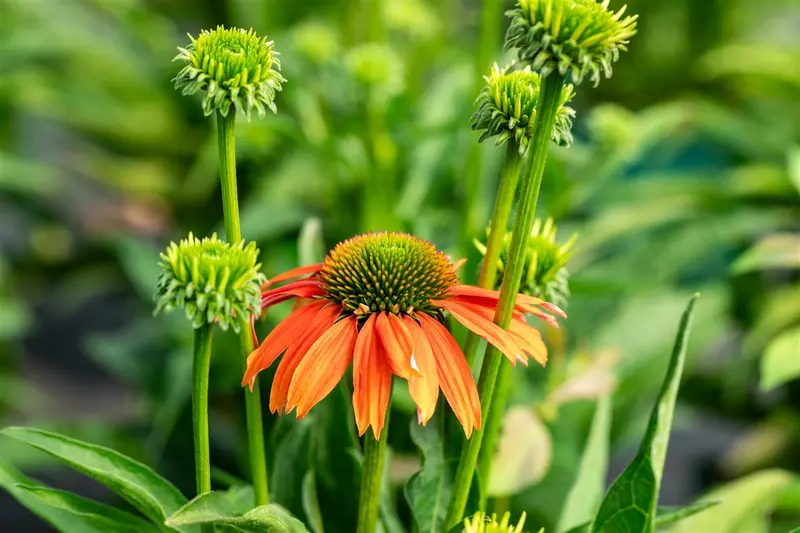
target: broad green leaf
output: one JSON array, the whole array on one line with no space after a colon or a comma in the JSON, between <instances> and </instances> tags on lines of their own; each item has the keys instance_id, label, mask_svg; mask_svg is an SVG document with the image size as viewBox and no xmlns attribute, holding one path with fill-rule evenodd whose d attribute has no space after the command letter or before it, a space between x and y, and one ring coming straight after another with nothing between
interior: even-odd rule
<instances>
[{"instance_id":1,"label":"broad green leaf","mask_svg":"<svg viewBox=\"0 0 800 533\"><path fill-rule=\"evenodd\" d=\"M652 410L647 430L636 457L610 487L600 507L592 527L592 533L653 533L655 525L656 507L663 468L666 455L674 408L684 363L689 332L695 303L698 295L694 295L690 301L683 315L665 379L656 404Z\"/></svg>"},{"instance_id":2,"label":"broad green leaf","mask_svg":"<svg viewBox=\"0 0 800 533\"><path fill-rule=\"evenodd\" d=\"M761 360L761 388L766 391L771 390L787 382L800 377L800 327L796 327L781 334L768 345Z\"/></svg>"},{"instance_id":3,"label":"broad green leaf","mask_svg":"<svg viewBox=\"0 0 800 533\"><path fill-rule=\"evenodd\" d=\"M0 487L4 488L21 504L62 533L145 533L160 531L155 526L132 514L66 492L55 490L37 483L9 465L0 462Z\"/></svg>"},{"instance_id":4,"label":"broad green leaf","mask_svg":"<svg viewBox=\"0 0 800 533\"><path fill-rule=\"evenodd\" d=\"M665 528L682 520L689 517L702 512L720 503L717 501L702 501L683 507L659 507L657 513L655 525L657 529Z\"/></svg>"},{"instance_id":5,"label":"broad green leaf","mask_svg":"<svg viewBox=\"0 0 800 533\"><path fill-rule=\"evenodd\" d=\"M309 470L303 480L302 493L302 503L305 514L309 523L310 528L313 533L324 533L324 524L319 504L317 493L315 471Z\"/></svg>"},{"instance_id":6,"label":"broad green leaf","mask_svg":"<svg viewBox=\"0 0 800 533\"><path fill-rule=\"evenodd\" d=\"M149 467L131 459L111 449L87 443L51 432L32 428L16 427L9 427L2 430L5 435L28 444L57 458L71 467L105 485L124 498L154 522L162 525L166 518L186 503L186 499L177 488Z\"/></svg>"},{"instance_id":7,"label":"broad green leaf","mask_svg":"<svg viewBox=\"0 0 800 533\"><path fill-rule=\"evenodd\" d=\"M241 514L237 512L227 493L211 492L199 496L192 500L167 519L166 524L173 527L193 525L212 524L231 527L238 531L258 533L266 531L272 533L307 533L308 531L303 524L282 507L276 504L271 504L258 507Z\"/></svg>"},{"instance_id":8,"label":"broad green leaf","mask_svg":"<svg viewBox=\"0 0 800 533\"><path fill-rule=\"evenodd\" d=\"M764 470L750 475L725 485L704 496L700 501L718 501L722 503L703 512L684 519L668 530L671 533L696 533L702 531L712 531L716 533L757 533L766 516L776 504L783 490L788 487L793 478L792 474L781 470ZM747 524L750 529L741 529Z\"/></svg>"},{"instance_id":9,"label":"broad green leaf","mask_svg":"<svg viewBox=\"0 0 800 533\"><path fill-rule=\"evenodd\" d=\"M766 237L747 250L733 265L733 272L742 273L765 269L800 269L800 235L794 234L774 234Z\"/></svg>"},{"instance_id":10,"label":"broad green leaf","mask_svg":"<svg viewBox=\"0 0 800 533\"><path fill-rule=\"evenodd\" d=\"M586 522L588 523L581 524L563 532L564 533L589 533L591 528L591 522Z\"/></svg>"},{"instance_id":11,"label":"broad green leaf","mask_svg":"<svg viewBox=\"0 0 800 533\"><path fill-rule=\"evenodd\" d=\"M410 434L413 441L420 450L422 457L421 469L410 478L405 486L405 495L410 507L414 522L418 531L429 533L441 533L445 531L445 519L453 481L457 467L457 459L446 460L444 445L442 437L444 420L443 413L439 410L433 420L439 424L429 424L426 428L412 421L410 425ZM478 475L473 480L470 497L467 507L467 513L477 511L478 494Z\"/></svg>"},{"instance_id":12,"label":"broad green leaf","mask_svg":"<svg viewBox=\"0 0 800 533\"><path fill-rule=\"evenodd\" d=\"M605 480L608 466L609 446L612 412L612 402L607 394L598 399L589 433L580 464L577 477L568 495L559 520L557 531L565 531L583 524L591 522L601 501L605 487Z\"/></svg>"}]
</instances>

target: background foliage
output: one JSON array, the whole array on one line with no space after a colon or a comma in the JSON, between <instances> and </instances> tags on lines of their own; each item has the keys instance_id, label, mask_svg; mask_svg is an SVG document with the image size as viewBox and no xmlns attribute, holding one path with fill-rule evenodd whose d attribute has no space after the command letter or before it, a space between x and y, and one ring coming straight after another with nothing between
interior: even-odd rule
<instances>
[{"instance_id":1,"label":"background foliage","mask_svg":"<svg viewBox=\"0 0 800 533\"><path fill-rule=\"evenodd\" d=\"M399 227L430 239L456 257L470 257L464 275L475 277L479 255L471 243L487 220L503 149L477 145L468 123L481 75L501 56L499 27L488 59L478 52L483 3L474 0L204 1L86 0L4 0L0 5L0 346L0 422L34 424L114 447L159 469L187 493L191 493L191 418L188 408L191 333L180 316L152 318L158 252L170 239L221 230L215 137L196 99L181 98L170 82L178 67L169 61L191 33L223 23L250 27L275 39L288 82L277 100L279 114L237 128L243 234L259 243L266 275L318 259L327 247L368 227ZM582 495L602 492L594 479L572 486L586 469L604 472L606 431L610 426L611 480L629 460L645 429L650 406L664 375L678 317L690 293L700 291L661 494L664 505L687 504L708 491L723 503L674 526L676 531L700 531L704 522L729 533L784 532L800 521L797 447L800 443L800 225L800 50L797 3L788 0L668 1L630 0L628 10L641 15L640 32L608 82L581 88L576 99L575 146L552 149L539 214L554 216L564 236L581 234L571 264L570 318L560 331L548 331L552 360L547 369L515 370L515 392L492 486L496 509L527 510L530 529L568 527L562 511ZM351 531L356 497L342 498L340 487L353 487L359 469L345 391L316 408L306 420L267 418L273 497L316 530ZM212 453L218 486L232 484L247 470L239 377L233 336L219 334L212 367ZM412 521L401 487L418 466L416 443L430 464L447 465L448 451L407 429L415 411L404 390L393 401L388 511L387 532ZM62 487L117 503L112 497L3 437L0 457ZM42 527L5 495L0 496L3 520L13 526ZM487 0L487 12L498 14L509 4ZM280 311L267 317L263 332L278 320ZM596 457L581 456L588 441Z\"/></svg>"}]
</instances>

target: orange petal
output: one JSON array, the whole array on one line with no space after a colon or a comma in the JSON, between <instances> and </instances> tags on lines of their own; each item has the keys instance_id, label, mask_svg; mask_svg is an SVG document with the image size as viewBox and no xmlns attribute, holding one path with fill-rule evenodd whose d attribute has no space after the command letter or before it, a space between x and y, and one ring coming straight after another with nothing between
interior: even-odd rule
<instances>
[{"instance_id":1,"label":"orange petal","mask_svg":"<svg viewBox=\"0 0 800 533\"><path fill-rule=\"evenodd\" d=\"M434 300L430 302L445 309L451 313L455 319L468 329L480 336L500 350L511 362L515 366L519 356L523 353L521 348L516 344L506 331L491 320L472 310L465 305L451 300Z\"/></svg>"},{"instance_id":2,"label":"orange petal","mask_svg":"<svg viewBox=\"0 0 800 533\"><path fill-rule=\"evenodd\" d=\"M457 272L467 261L467 258L461 258L453 264L453 272Z\"/></svg>"},{"instance_id":3,"label":"orange petal","mask_svg":"<svg viewBox=\"0 0 800 533\"><path fill-rule=\"evenodd\" d=\"M376 334L376 324L379 319L372 313L362 327L355 345L353 376L354 385L353 404L359 435L363 435L371 424L375 438L379 440L385 421L385 417L391 395L392 374L383 345Z\"/></svg>"},{"instance_id":4,"label":"orange petal","mask_svg":"<svg viewBox=\"0 0 800 533\"><path fill-rule=\"evenodd\" d=\"M315 274L322 268L322 263L299 267L280 274L270 279L262 285L262 290L274 285L291 279L300 277L311 274Z\"/></svg>"},{"instance_id":5,"label":"orange petal","mask_svg":"<svg viewBox=\"0 0 800 533\"><path fill-rule=\"evenodd\" d=\"M523 315L515 313L514 317L511 321L508 333L526 354L530 355L540 364L543 366L547 363L547 349L538 330L526 322ZM491 321L494 315L494 311L482 306L463 303L464 306L486 318ZM523 359L522 362L527 365L527 359Z\"/></svg>"},{"instance_id":6,"label":"orange petal","mask_svg":"<svg viewBox=\"0 0 800 533\"><path fill-rule=\"evenodd\" d=\"M262 370L270 366L281 353L300 336L307 327L308 320L316 314L325 302L314 302L295 311L282 321L274 328L257 349L248 355L246 371L243 378L242 385L249 385L252 390L256 375Z\"/></svg>"},{"instance_id":7,"label":"orange petal","mask_svg":"<svg viewBox=\"0 0 800 533\"><path fill-rule=\"evenodd\" d=\"M405 316L403 322L413 338L415 356L421 375L409 381L409 391L418 408L418 422L424 426L435 412L439 389L439 380L436 367L436 362L429 342L418 323L409 316Z\"/></svg>"},{"instance_id":8,"label":"orange petal","mask_svg":"<svg viewBox=\"0 0 800 533\"><path fill-rule=\"evenodd\" d=\"M499 300L499 291L481 288L469 285L458 284L448 289L448 295L457 296L470 296L482 298L492 299L496 301ZM516 301L528 305L540 305L546 302L542 299L518 293Z\"/></svg>"},{"instance_id":9,"label":"orange petal","mask_svg":"<svg viewBox=\"0 0 800 533\"><path fill-rule=\"evenodd\" d=\"M375 322L375 330L382 345L392 372L403 379L411 379L420 375L414 359L414 346L412 337L399 317L391 313L383 312L377 314L377 318Z\"/></svg>"},{"instance_id":10,"label":"orange petal","mask_svg":"<svg viewBox=\"0 0 800 533\"><path fill-rule=\"evenodd\" d=\"M318 340L320 336L332 326L342 311L341 306L329 304L323 307L308 323L298 339L290 345L280 362L272 383L270 394L270 412L277 412L285 406L291 381L297 367L305 354L314 343Z\"/></svg>"},{"instance_id":11,"label":"orange petal","mask_svg":"<svg viewBox=\"0 0 800 533\"><path fill-rule=\"evenodd\" d=\"M322 296L325 292L318 280L300 280L289 284L279 288L269 290L262 292L261 301L261 308L264 309L290 299L295 298L309 298L315 296Z\"/></svg>"},{"instance_id":12,"label":"orange petal","mask_svg":"<svg viewBox=\"0 0 800 533\"><path fill-rule=\"evenodd\" d=\"M303 418L313 406L324 398L336 385L344 374L353 357L353 351L358 333L356 316L351 316L340 320L321 335L305 354L296 369L289 388L287 402L287 412L297 407L297 418Z\"/></svg>"},{"instance_id":13,"label":"orange petal","mask_svg":"<svg viewBox=\"0 0 800 533\"><path fill-rule=\"evenodd\" d=\"M471 435L472 429L481 429L481 408L476 385L470 369L462 352L455 340L446 328L436 320L423 313L419 313L420 325L431 346L442 391L461 424L468 439Z\"/></svg>"}]
</instances>

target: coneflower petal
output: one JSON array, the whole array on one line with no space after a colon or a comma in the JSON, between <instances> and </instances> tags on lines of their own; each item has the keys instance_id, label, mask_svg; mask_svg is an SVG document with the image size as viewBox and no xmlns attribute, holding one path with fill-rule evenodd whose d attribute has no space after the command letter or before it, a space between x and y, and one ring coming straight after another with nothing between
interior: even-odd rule
<instances>
[{"instance_id":1,"label":"coneflower petal","mask_svg":"<svg viewBox=\"0 0 800 533\"><path fill-rule=\"evenodd\" d=\"M326 293L319 282L315 280L300 280L278 288L262 292L261 303L262 310L287 300L294 298L310 298L316 296L321 296Z\"/></svg>"},{"instance_id":2,"label":"coneflower petal","mask_svg":"<svg viewBox=\"0 0 800 533\"><path fill-rule=\"evenodd\" d=\"M409 380L420 375L419 370L414 368L414 346L412 337L403 322L397 315L385 312L377 313L377 318L375 322L375 332L383 347L387 360L392 372L399 377Z\"/></svg>"},{"instance_id":3,"label":"coneflower petal","mask_svg":"<svg viewBox=\"0 0 800 533\"><path fill-rule=\"evenodd\" d=\"M274 377L270 393L270 412L277 412L285 406L290 385L296 369L305 354L309 349L320 337L326 331L332 326L341 312L341 307L333 304L328 303L313 316L304 327L304 331L300 335L288 348L281 359Z\"/></svg>"},{"instance_id":4,"label":"coneflower petal","mask_svg":"<svg viewBox=\"0 0 800 533\"><path fill-rule=\"evenodd\" d=\"M456 416L462 425L467 438L471 436L473 428L481 429L481 408L476 385L470 369L460 348L453 337L441 323L423 313L419 313L420 325L431 346L442 391Z\"/></svg>"},{"instance_id":5,"label":"coneflower petal","mask_svg":"<svg viewBox=\"0 0 800 533\"><path fill-rule=\"evenodd\" d=\"M518 356L523 353L522 349L517 345L507 332L500 327L491 320L472 310L467 306L451 300L433 300L431 303L449 311L455 319L471 331L477 334L500 350L511 362L515 366L518 360Z\"/></svg>"},{"instance_id":6,"label":"coneflower petal","mask_svg":"<svg viewBox=\"0 0 800 533\"><path fill-rule=\"evenodd\" d=\"M288 348L307 327L307 321L317 313L325 303L321 301L311 303L295 311L277 325L264 340L257 349L247 356L247 367L243 378L242 385L249 385L252 390L256 375L262 370L270 366L280 354Z\"/></svg>"},{"instance_id":7,"label":"coneflower petal","mask_svg":"<svg viewBox=\"0 0 800 533\"><path fill-rule=\"evenodd\" d=\"M469 285L459 284L453 286L448 289L448 295L455 296L469 296L492 299L496 301L499 300L499 291L482 288ZM540 305L547 302L539 298L522 294L518 294L516 300L517 302L529 305Z\"/></svg>"},{"instance_id":8,"label":"coneflower petal","mask_svg":"<svg viewBox=\"0 0 800 533\"><path fill-rule=\"evenodd\" d=\"M288 280L308 275L316 274L322 268L322 263L317 263L319 264L308 265L292 269L267 280L267 282L262 285L262 290Z\"/></svg>"},{"instance_id":9,"label":"coneflower petal","mask_svg":"<svg viewBox=\"0 0 800 533\"><path fill-rule=\"evenodd\" d=\"M386 412L391 395L392 373L383 346L377 335L376 324L379 319L373 313L361 328L355 346L353 374L354 389L353 396L353 402L355 417L359 435L363 435L372 424L374 437L378 440L384 425Z\"/></svg>"},{"instance_id":10,"label":"coneflower petal","mask_svg":"<svg viewBox=\"0 0 800 533\"><path fill-rule=\"evenodd\" d=\"M526 322L524 316L516 313L511 321L508 333L526 354L531 356L540 364L543 366L547 363L547 349L538 330ZM479 305L467 304L461 304L491 321L494 315L494 310ZM527 365L527 358L522 362Z\"/></svg>"},{"instance_id":11,"label":"coneflower petal","mask_svg":"<svg viewBox=\"0 0 800 533\"><path fill-rule=\"evenodd\" d=\"M297 407L297 418L303 418L313 406L324 398L336 385L340 381L351 361L357 336L357 319L354 315L337 322L317 339L305 354L296 369L289 388L287 402L287 412Z\"/></svg>"},{"instance_id":12,"label":"coneflower petal","mask_svg":"<svg viewBox=\"0 0 800 533\"><path fill-rule=\"evenodd\" d=\"M439 392L439 381L436 363L430 344L418 323L411 316L404 316L403 322L410 333L413 339L416 362L422 375L408 382L409 392L418 407L418 422L424 426L434 414Z\"/></svg>"}]
</instances>

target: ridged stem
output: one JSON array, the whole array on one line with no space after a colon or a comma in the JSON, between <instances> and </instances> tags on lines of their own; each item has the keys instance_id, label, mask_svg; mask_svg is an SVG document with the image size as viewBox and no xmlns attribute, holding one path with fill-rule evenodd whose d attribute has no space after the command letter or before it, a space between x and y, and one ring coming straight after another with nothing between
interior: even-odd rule
<instances>
[{"instance_id":1,"label":"ridged stem","mask_svg":"<svg viewBox=\"0 0 800 533\"><path fill-rule=\"evenodd\" d=\"M522 162L522 158L519 153L519 144L509 139L501 171L499 183L484 256L478 282L480 288L493 289L497 279L497 265L502 247L503 239L506 233L509 216L512 208ZM468 364L473 365L475 360L480 339L478 335L470 332L466 340L464 351Z\"/></svg>"},{"instance_id":2,"label":"ridged stem","mask_svg":"<svg viewBox=\"0 0 800 533\"><path fill-rule=\"evenodd\" d=\"M193 384L192 393L193 431L195 456L195 469L197 494L200 495L211 491L211 472L208 416L209 378L213 326L207 324L195 329L194 340L194 349L192 379ZM213 525L205 525L200 529L204 533L213 533Z\"/></svg>"},{"instance_id":3,"label":"ridged stem","mask_svg":"<svg viewBox=\"0 0 800 533\"><path fill-rule=\"evenodd\" d=\"M505 268L498 306L494 322L505 329L509 327L522 276L525 256L525 246L534 224L536 208L551 137L565 76L553 73L542 80L540 99L536 109L536 120L529 148L531 160L530 172L523 180L520 193L519 205L515 219L507 263ZM489 426L492 401L502 356L494 347L488 346L478 384L482 415L485 424L482 430L475 431L463 450L459 462L446 522L447 528L456 527L463 519L468 495L484 434L499 430ZM481 472L482 479L488 479L490 472ZM503 406L496 405L496 409L502 410Z\"/></svg>"},{"instance_id":4,"label":"ridged stem","mask_svg":"<svg viewBox=\"0 0 800 533\"><path fill-rule=\"evenodd\" d=\"M374 435L368 433L364 438L364 452L359 500L359 509L357 529L357 533L376 533L379 515L380 497L389 429L389 421L391 410L390 406L386 411L384 426L379 440L375 440Z\"/></svg>"},{"instance_id":5,"label":"ridged stem","mask_svg":"<svg viewBox=\"0 0 800 533\"><path fill-rule=\"evenodd\" d=\"M224 224L229 243L237 243L242 240L239 213L236 174L235 137L235 114L232 110L227 117L217 114L220 178L223 202ZM260 390L257 380L251 391L245 388L245 400L249 459L256 506L269 504L269 497ZM241 317L239 338L242 357L242 367L246 368L246 358L255 348L250 329L250 316Z\"/></svg>"}]
</instances>

